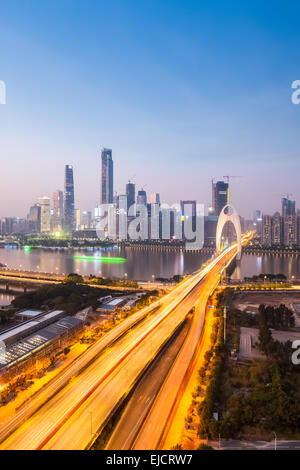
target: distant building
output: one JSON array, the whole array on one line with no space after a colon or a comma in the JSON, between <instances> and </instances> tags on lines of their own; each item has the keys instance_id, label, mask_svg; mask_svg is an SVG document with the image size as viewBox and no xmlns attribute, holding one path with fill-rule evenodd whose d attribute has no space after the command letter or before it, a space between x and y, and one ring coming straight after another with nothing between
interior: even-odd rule
<instances>
[{"instance_id":1,"label":"distant building","mask_svg":"<svg viewBox=\"0 0 300 470\"><path fill-rule=\"evenodd\" d=\"M262 211L260 210L256 210L253 215L253 221L254 227L256 231L257 234L260 235L262 234Z\"/></svg>"},{"instance_id":2,"label":"distant building","mask_svg":"<svg viewBox=\"0 0 300 470\"><path fill-rule=\"evenodd\" d=\"M294 215L286 215L283 219L283 237L284 245L287 246L293 246L297 244L297 225L296 216Z\"/></svg>"},{"instance_id":3,"label":"distant building","mask_svg":"<svg viewBox=\"0 0 300 470\"><path fill-rule=\"evenodd\" d=\"M83 211L81 217L81 229L90 229L91 227L92 215L90 211Z\"/></svg>"},{"instance_id":4,"label":"distant building","mask_svg":"<svg viewBox=\"0 0 300 470\"><path fill-rule=\"evenodd\" d=\"M40 205L36 204L34 204L34 205L30 207L29 213L27 217L28 232L34 234L40 233L41 231L41 209Z\"/></svg>"},{"instance_id":5,"label":"distant building","mask_svg":"<svg viewBox=\"0 0 300 470\"><path fill-rule=\"evenodd\" d=\"M5 217L1 219L0 224L0 231L2 235L9 235L14 233L14 230L16 219L12 217Z\"/></svg>"},{"instance_id":6,"label":"distant building","mask_svg":"<svg viewBox=\"0 0 300 470\"><path fill-rule=\"evenodd\" d=\"M275 245L280 246L282 243L282 230L283 232L282 225L282 219L279 212L275 212L272 219L272 245Z\"/></svg>"},{"instance_id":7,"label":"distant building","mask_svg":"<svg viewBox=\"0 0 300 470\"><path fill-rule=\"evenodd\" d=\"M80 230L81 226L81 213L79 209L76 209L75 212L75 226L76 230Z\"/></svg>"},{"instance_id":8,"label":"distant building","mask_svg":"<svg viewBox=\"0 0 300 470\"><path fill-rule=\"evenodd\" d=\"M272 245L272 217L269 215L265 215L265 213L262 217L262 242L263 246L267 247L271 247Z\"/></svg>"},{"instance_id":9,"label":"distant building","mask_svg":"<svg viewBox=\"0 0 300 470\"><path fill-rule=\"evenodd\" d=\"M228 203L228 197L229 185L223 181L219 181L215 183L213 181L212 186L212 198L213 214L216 215L220 215L220 214L222 210Z\"/></svg>"},{"instance_id":10,"label":"distant building","mask_svg":"<svg viewBox=\"0 0 300 470\"><path fill-rule=\"evenodd\" d=\"M113 203L114 192L113 191L113 167L112 150L110 149L103 148L101 152L101 185L100 204L104 204Z\"/></svg>"},{"instance_id":11,"label":"distant building","mask_svg":"<svg viewBox=\"0 0 300 470\"><path fill-rule=\"evenodd\" d=\"M126 185L126 192L128 208L135 204L135 184L130 182L129 181Z\"/></svg>"},{"instance_id":12,"label":"distant building","mask_svg":"<svg viewBox=\"0 0 300 470\"><path fill-rule=\"evenodd\" d=\"M282 198L282 216L283 218L287 216L295 216L295 201L293 201L287 198Z\"/></svg>"},{"instance_id":13,"label":"distant building","mask_svg":"<svg viewBox=\"0 0 300 470\"><path fill-rule=\"evenodd\" d=\"M53 194L53 230L56 232L61 230L63 226L63 220L64 210L63 203L64 205L63 198L63 192L59 190L56 190Z\"/></svg>"},{"instance_id":14,"label":"distant building","mask_svg":"<svg viewBox=\"0 0 300 470\"><path fill-rule=\"evenodd\" d=\"M73 167L70 165L65 165L65 176L64 199L64 229L67 233L71 233L74 229L75 225L75 217L74 188L74 184Z\"/></svg>"},{"instance_id":15,"label":"distant building","mask_svg":"<svg viewBox=\"0 0 300 470\"><path fill-rule=\"evenodd\" d=\"M142 188L142 190L139 190L137 196L137 204L140 205L146 205L147 203L147 199L146 190L145 192Z\"/></svg>"},{"instance_id":16,"label":"distant building","mask_svg":"<svg viewBox=\"0 0 300 470\"><path fill-rule=\"evenodd\" d=\"M150 197L150 204L160 204L160 194L158 193L152 193Z\"/></svg>"},{"instance_id":17,"label":"distant building","mask_svg":"<svg viewBox=\"0 0 300 470\"><path fill-rule=\"evenodd\" d=\"M216 243L216 233L218 220L218 216L213 215L209 215L204 217L204 242L205 246L211 246L215 247Z\"/></svg>"},{"instance_id":18,"label":"distant building","mask_svg":"<svg viewBox=\"0 0 300 470\"><path fill-rule=\"evenodd\" d=\"M44 234L49 234L51 229L50 224L50 198L46 197L41 197L38 201L40 208L40 232Z\"/></svg>"}]
</instances>

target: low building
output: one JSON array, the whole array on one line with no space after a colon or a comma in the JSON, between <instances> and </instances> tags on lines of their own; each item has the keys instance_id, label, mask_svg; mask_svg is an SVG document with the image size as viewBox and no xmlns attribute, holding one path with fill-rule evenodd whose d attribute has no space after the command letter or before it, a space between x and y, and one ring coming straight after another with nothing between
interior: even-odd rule
<instances>
[{"instance_id":1,"label":"low building","mask_svg":"<svg viewBox=\"0 0 300 470\"><path fill-rule=\"evenodd\" d=\"M36 361L37 355L40 357L46 357L52 353L55 348L55 341L58 340L57 347L61 346L60 341L79 330L82 324L82 321L73 317L67 316L43 328L41 328L35 332L14 343L7 346L5 350L4 349L0 350L0 373L5 373L8 369L18 365L23 362L34 358Z\"/></svg>"},{"instance_id":2,"label":"low building","mask_svg":"<svg viewBox=\"0 0 300 470\"><path fill-rule=\"evenodd\" d=\"M65 315L64 311L60 310L54 310L38 314L30 320L24 322L12 327L5 330L1 332L0 337L0 342L4 342L6 346L8 346L25 337L56 321ZM22 315L25 312L18 312ZM30 312L34 312L33 310Z\"/></svg>"}]
</instances>

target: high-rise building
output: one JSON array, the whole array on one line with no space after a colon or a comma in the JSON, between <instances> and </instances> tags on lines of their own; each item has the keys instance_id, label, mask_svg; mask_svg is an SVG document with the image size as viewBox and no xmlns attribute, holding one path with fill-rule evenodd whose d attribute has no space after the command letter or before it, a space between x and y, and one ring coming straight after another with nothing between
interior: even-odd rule
<instances>
[{"instance_id":1,"label":"high-rise building","mask_svg":"<svg viewBox=\"0 0 300 470\"><path fill-rule=\"evenodd\" d=\"M256 210L253 215L253 221L254 227L258 235L261 235L262 233L262 211L260 210Z\"/></svg>"},{"instance_id":2,"label":"high-rise building","mask_svg":"<svg viewBox=\"0 0 300 470\"><path fill-rule=\"evenodd\" d=\"M45 234L49 234L50 232L50 198L46 197L43 197L39 198L38 203L40 207L40 232Z\"/></svg>"},{"instance_id":3,"label":"high-rise building","mask_svg":"<svg viewBox=\"0 0 300 470\"><path fill-rule=\"evenodd\" d=\"M160 194L158 193L152 193L150 197L150 204L160 204Z\"/></svg>"},{"instance_id":4,"label":"high-rise building","mask_svg":"<svg viewBox=\"0 0 300 470\"><path fill-rule=\"evenodd\" d=\"M282 244L282 219L279 212L275 212L272 219L272 245L276 245L278 246Z\"/></svg>"},{"instance_id":5,"label":"high-rise building","mask_svg":"<svg viewBox=\"0 0 300 470\"><path fill-rule=\"evenodd\" d=\"M296 213L295 202L287 197L282 198L282 212L283 234L283 242L285 246L292 246L297 244L297 228Z\"/></svg>"},{"instance_id":6,"label":"high-rise building","mask_svg":"<svg viewBox=\"0 0 300 470\"><path fill-rule=\"evenodd\" d=\"M91 227L92 215L90 211L83 211L82 213L81 220L81 224L83 229L90 229Z\"/></svg>"},{"instance_id":7,"label":"high-rise building","mask_svg":"<svg viewBox=\"0 0 300 470\"><path fill-rule=\"evenodd\" d=\"M114 192L113 191L113 167L112 150L110 149L103 148L101 152L101 187L100 204L104 204L113 203Z\"/></svg>"},{"instance_id":8,"label":"high-rise building","mask_svg":"<svg viewBox=\"0 0 300 470\"><path fill-rule=\"evenodd\" d=\"M63 207L63 203L64 205L63 198L63 192L59 190L56 190L53 194L53 230L55 231L59 231L62 229L63 223L63 214L64 216Z\"/></svg>"},{"instance_id":9,"label":"high-rise building","mask_svg":"<svg viewBox=\"0 0 300 470\"><path fill-rule=\"evenodd\" d=\"M75 217L74 194L74 186L73 167L70 165L65 165L65 176L64 199L64 229L67 233L71 233L74 229L75 225Z\"/></svg>"},{"instance_id":10,"label":"high-rise building","mask_svg":"<svg viewBox=\"0 0 300 470\"><path fill-rule=\"evenodd\" d=\"M76 209L75 212L75 226L76 230L80 230L81 226L81 214L80 209Z\"/></svg>"},{"instance_id":11,"label":"high-rise building","mask_svg":"<svg viewBox=\"0 0 300 470\"><path fill-rule=\"evenodd\" d=\"M36 204L34 204L34 205L30 207L29 213L27 217L28 227L28 232L31 233L40 233L41 229L41 209L40 205Z\"/></svg>"},{"instance_id":12,"label":"high-rise building","mask_svg":"<svg viewBox=\"0 0 300 470\"><path fill-rule=\"evenodd\" d=\"M126 186L126 191L128 208L135 204L135 184L129 181Z\"/></svg>"},{"instance_id":13,"label":"high-rise building","mask_svg":"<svg viewBox=\"0 0 300 470\"><path fill-rule=\"evenodd\" d=\"M224 207L228 204L228 198L229 184L224 182L225 181L219 181L215 183L213 181L212 186L212 201L213 211L214 215L219 215Z\"/></svg>"},{"instance_id":14,"label":"high-rise building","mask_svg":"<svg viewBox=\"0 0 300 470\"><path fill-rule=\"evenodd\" d=\"M137 204L140 205L146 205L147 203L147 199L146 190L145 192L142 188L142 190L139 190L137 196Z\"/></svg>"},{"instance_id":15,"label":"high-rise building","mask_svg":"<svg viewBox=\"0 0 300 470\"><path fill-rule=\"evenodd\" d=\"M286 216L294 216L295 214L295 201L290 200L287 196L286 198L282 198L282 216L283 218Z\"/></svg>"},{"instance_id":16,"label":"high-rise building","mask_svg":"<svg viewBox=\"0 0 300 470\"><path fill-rule=\"evenodd\" d=\"M3 235L9 235L13 233L14 232L15 218L11 217L5 217L1 219L0 224L0 233Z\"/></svg>"},{"instance_id":17,"label":"high-rise building","mask_svg":"<svg viewBox=\"0 0 300 470\"><path fill-rule=\"evenodd\" d=\"M294 215L286 215L283 219L283 237L284 245L287 246L293 246L297 244L297 225L296 216Z\"/></svg>"},{"instance_id":18,"label":"high-rise building","mask_svg":"<svg viewBox=\"0 0 300 470\"><path fill-rule=\"evenodd\" d=\"M269 215L265 215L265 213L262 217L262 240L263 246L269 247L272 246L272 217Z\"/></svg>"}]
</instances>

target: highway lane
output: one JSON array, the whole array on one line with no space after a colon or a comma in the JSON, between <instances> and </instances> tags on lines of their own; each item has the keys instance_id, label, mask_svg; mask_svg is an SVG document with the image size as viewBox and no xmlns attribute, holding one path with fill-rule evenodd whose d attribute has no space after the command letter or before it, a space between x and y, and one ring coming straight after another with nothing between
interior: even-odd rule
<instances>
[{"instance_id":1,"label":"highway lane","mask_svg":"<svg viewBox=\"0 0 300 470\"><path fill-rule=\"evenodd\" d=\"M176 358L172 367L134 443L131 449L140 450L161 448L171 430L173 421L185 388L187 384L195 363L196 354L199 353L198 346L202 338L203 327L205 318L205 310L208 298L218 283L217 275L219 266L215 266L206 277L206 281L203 286L200 297L200 305L199 314L194 317L194 320L185 342ZM235 251L231 252L227 249L224 259L228 263L233 259ZM208 345L210 342L210 338L205 338L204 344ZM175 445L179 442L174 439L172 444Z\"/></svg>"},{"instance_id":2,"label":"highway lane","mask_svg":"<svg viewBox=\"0 0 300 470\"><path fill-rule=\"evenodd\" d=\"M192 317L190 314L189 317L175 338L170 340L170 342L156 358L137 385L132 394L119 421L116 426L105 450L126 450L130 448L156 396L173 362L185 339L192 322Z\"/></svg>"}]
</instances>

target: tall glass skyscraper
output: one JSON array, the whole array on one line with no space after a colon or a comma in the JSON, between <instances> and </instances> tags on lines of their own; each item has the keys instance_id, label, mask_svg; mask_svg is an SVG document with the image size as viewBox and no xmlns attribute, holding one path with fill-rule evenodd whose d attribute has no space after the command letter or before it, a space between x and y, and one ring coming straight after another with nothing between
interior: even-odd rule
<instances>
[{"instance_id":1,"label":"tall glass skyscraper","mask_svg":"<svg viewBox=\"0 0 300 470\"><path fill-rule=\"evenodd\" d=\"M71 233L74 229L75 225L75 220L74 197L74 188L73 167L70 165L65 165L65 176L64 199L64 229L67 233Z\"/></svg>"},{"instance_id":2,"label":"tall glass skyscraper","mask_svg":"<svg viewBox=\"0 0 300 470\"><path fill-rule=\"evenodd\" d=\"M100 204L113 203L113 169L112 150L110 149L103 148L101 152L101 185Z\"/></svg>"},{"instance_id":3,"label":"tall glass skyscraper","mask_svg":"<svg viewBox=\"0 0 300 470\"><path fill-rule=\"evenodd\" d=\"M126 191L128 208L135 204L135 184L130 182L128 182L126 186Z\"/></svg>"},{"instance_id":4,"label":"tall glass skyscraper","mask_svg":"<svg viewBox=\"0 0 300 470\"><path fill-rule=\"evenodd\" d=\"M63 207L64 202L63 192L59 190L58 190L53 193L53 228L56 232L57 231L61 230L63 223L63 216L64 218Z\"/></svg>"},{"instance_id":5,"label":"tall glass skyscraper","mask_svg":"<svg viewBox=\"0 0 300 470\"><path fill-rule=\"evenodd\" d=\"M214 211L214 215L219 215L224 207L228 204L228 195L229 185L223 181L219 181L215 183L212 183L212 203Z\"/></svg>"}]
</instances>

